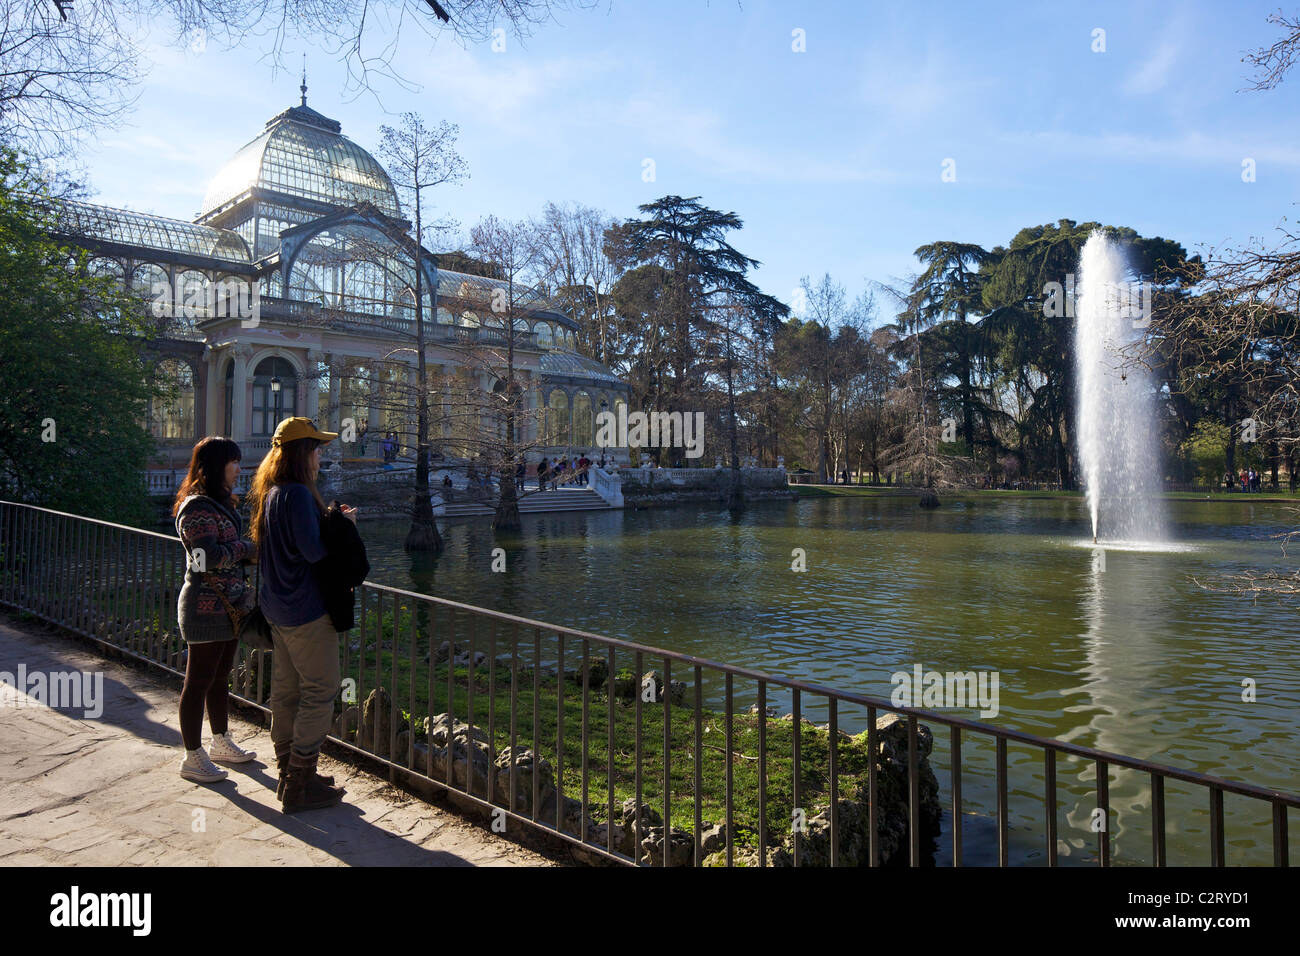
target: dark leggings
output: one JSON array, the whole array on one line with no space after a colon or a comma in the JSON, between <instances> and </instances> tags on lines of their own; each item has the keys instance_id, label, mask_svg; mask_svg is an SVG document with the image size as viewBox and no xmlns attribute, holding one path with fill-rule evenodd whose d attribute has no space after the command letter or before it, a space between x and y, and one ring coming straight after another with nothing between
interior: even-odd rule
<instances>
[{"instance_id":1,"label":"dark leggings","mask_svg":"<svg viewBox=\"0 0 1300 956\"><path fill-rule=\"evenodd\" d=\"M201 747L202 720L205 702L212 731L216 736L228 730L228 680L239 641L233 640L189 644L186 674L180 698L180 725L185 748L190 751Z\"/></svg>"}]
</instances>

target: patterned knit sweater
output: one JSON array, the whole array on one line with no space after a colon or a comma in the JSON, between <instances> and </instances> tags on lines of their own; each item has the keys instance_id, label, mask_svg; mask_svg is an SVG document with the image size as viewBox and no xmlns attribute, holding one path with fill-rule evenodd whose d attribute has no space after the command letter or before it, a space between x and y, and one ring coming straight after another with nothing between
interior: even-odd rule
<instances>
[{"instance_id":1,"label":"patterned knit sweater","mask_svg":"<svg viewBox=\"0 0 1300 956\"><path fill-rule=\"evenodd\" d=\"M234 607L251 609L256 599L254 589L245 582L244 566L256 552L252 540L242 537L242 520L238 513L205 496L193 495L184 500L176 520L176 530L187 552L187 570L178 601L178 619L182 635L189 644L229 640L235 636L227 608L213 589L219 587ZM202 557L204 570L195 570L199 553Z\"/></svg>"}]
</instances>

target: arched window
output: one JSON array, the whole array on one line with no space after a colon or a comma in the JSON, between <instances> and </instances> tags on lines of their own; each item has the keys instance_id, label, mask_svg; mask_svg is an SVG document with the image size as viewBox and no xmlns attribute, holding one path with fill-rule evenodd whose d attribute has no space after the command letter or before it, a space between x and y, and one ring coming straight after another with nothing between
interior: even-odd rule
<instances>
[{"instance_id":1,"label":"arched window","mask_svg":"<svg viewBox=\"0 0 1300 956\"><path fill-rule=\"evenodd\" d=\"M437 308L437 323L445 325L455 325L455 319L452 313L444 307Z\"/></svg>"},{"instance_id":2,"label":"arched window","mask_svg":"<svg viewBox=\"0 0 1300 956\"><path fill-rule=\"evenodd\" d=\"M480 322L476 314L469 309L462 313L460 322L461 326L469 328L479 328Z\"/></svg>"},{"instance_id":3,"label":"arched window","mask_svg":"<svg viewBox=\"0 0 1300 956\"><path fill-rule=\"evenodd\" d=\"M253 421L252 436L257 437L267 437L273 435L277 424L282 420L296 415L297 381L293 366L285 359L277 356L264 359L257 365L253 380Z\"/></svg>"},{"instance_id":4,"label":"arched window","mask_svg":"<svg viewBox=\"0 0 1300 956\"><path fill-rule=\"evenodd\" d=\"M570 430L569 404L567 395L561 390L555 389L550 394L548 401L548 436L547 443L551 445L568 445Z\"/></svg>"},{"instance_id":5,"label":"arched window","mask_svg":"<svg viewBox=\"0 0 1300 956\"><path fill-rule=\"evenodd\" d=\"M579 391L573 401L573 415L572 440L574 444L581 446L590 445L593 441L593 425L592 402L591 396L585 391Z\"/></svg>"},{"instance_id":6,"label":"arched window","mask_svg":"<svg viewBox=\"0 0 1300 956\"><path fill-rule=\"evenodd\" d=\"M314 235L298 254L290 273L288 298L315 303L325 307L368 316L396 316L399 320L411 317L414 305L413 290L415 277L413 262L387 235L374 227L350 224Z\"/></svg>"},{"instance_id":7,"label":"arched window","mask_svg":"<svg viewBox=\"0 0 1300 956\"><path fill-rule=\"evenodd\" d=\"M534 327L537 334L539 347L548 349L552 347L553 341L552 336L551 327L548 323L540 322Z\"/></svg>"},{"instance_id":8,"label":"arched window","mask_svg":"<svg viewBox=\"0 0 1300 956\"><path fill-rule=\"evenodd\" d=\"M165 389L166 395L151 400L149 428L152 435L159 440L194 440L195 393L193 372L188 364L172 359L166 359L159 363L155 372L156 380Z\"/></svg>"},{"instance_id":9,"label":"arched window","mask_svg":"<svg viewBox=\"0 0 1300 956\"><path fill-rule=\"evenodd\" d=\"M125 270L123 264L118 260L105 257L96 257L89 260L87 264L87 271L89 275L99 277L108 277L125 286Z\"/></svg>"},{"instance_id":10,"label":"arched window","mask_svg":"<svg viewBox=\"0 0 1300 956\"><path fill-rule=\"evenodd\" d=\"M137 267L132 275L131 291L146 303L155 317L165 317L173 315L174 296L168 274L158 264L146 263Z\"/></svg>"},{"instance_id":11,"label":"arched window","mask_svg":"<svg viewBox=\"0 0 1300 956\"><path fill-rule=\"evenodd\" d=\"M178 274L175 281L176 297L183 309L183 316L197 321L209 317L210 313L207 307L209 290L211 280L204 274L195 270L186 270Z\"/></svg>"}]
</instances>

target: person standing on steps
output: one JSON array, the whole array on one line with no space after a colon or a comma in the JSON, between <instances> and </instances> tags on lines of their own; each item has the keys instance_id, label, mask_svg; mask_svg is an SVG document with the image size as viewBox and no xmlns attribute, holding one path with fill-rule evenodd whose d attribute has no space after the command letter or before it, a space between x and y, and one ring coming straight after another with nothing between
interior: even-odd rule
<instances>
[{"instance_id":1,"label":"person standing on steps","mask_svg":"<svg viewBox=\"0 0 1300 956\"><path fill-rule=\"evenodd\" d=\"M258 469L251 486L251 525L261 562L260 603L274 635L270 701L271 735L280 772L279 794L285 814L339 804L345 791L316 772L319 752L332 724L334 703L340 688L339 635L330 617L312 567L329 555L320 531L326 508L316 487L321 447L337 437L337 433L320 431L309 418L293 417L279 423L272 440L272 447ZM343 506L343 514L355 523L356 509Z\"/></svg>"},{"instance_id":2,"label":"person standing on steps","mask_svg":"<svg viewBox=\"0 0 1300 956\"><path fill-rule=\"evenodd\" d=\"M185 753L180 769L181 777L200 783L215 783L229 775L213 762L236 764L255 760L256 753L241 749L231 738L228 723L229 676L238 646L237 625L231 614L244 615L251 611L254 595L245 578L244 565L254 560L255 544L244 535L233 489L240 472L241 451L237 443L227 438L210 436L195 444L185 478L172 505L176 531L188 555L184 582L178 598L178 621L181 634L187 643L186 673L180 699L179 718ZM211 755L201 745L201 735L205 703L213 736Z\"/></svg>"}]
</instances>

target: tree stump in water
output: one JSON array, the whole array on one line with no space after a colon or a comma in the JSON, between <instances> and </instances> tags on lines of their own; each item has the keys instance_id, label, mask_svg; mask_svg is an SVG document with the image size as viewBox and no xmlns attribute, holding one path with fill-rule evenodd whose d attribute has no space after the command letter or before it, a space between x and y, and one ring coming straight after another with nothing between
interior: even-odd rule
<instances>
[{"instance_id":1,"label":"tree stump in water","mask_svg":"<svg viewBox=\"0 0 1300 956\"><path fill-rule=\"evenodd\" d=\"M940 507L940 501L936 492L930 489L926 489L921 493L919 501L919 506L924 509L934 509Z\"/></svg>"}]
</instances>

